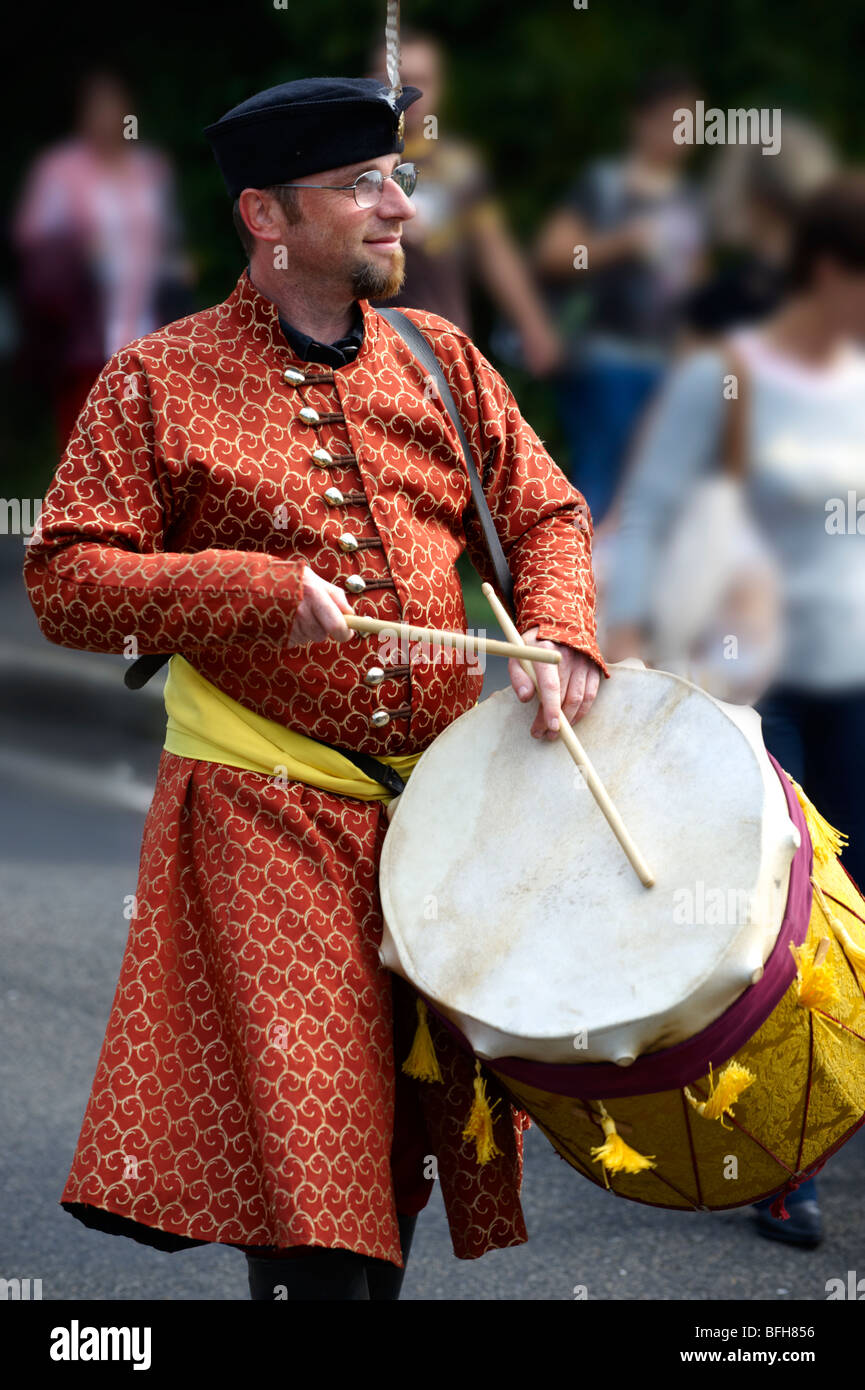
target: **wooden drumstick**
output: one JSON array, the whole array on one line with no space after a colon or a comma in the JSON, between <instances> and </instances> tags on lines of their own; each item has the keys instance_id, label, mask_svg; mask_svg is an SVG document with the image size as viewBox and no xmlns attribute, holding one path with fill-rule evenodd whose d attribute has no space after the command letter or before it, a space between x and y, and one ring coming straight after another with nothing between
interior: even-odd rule
<instances>
[{"instance_id":1,"label":"wooden drumstick","mask_svg":"<svg viewBox=\"0 0 865 1390\"><path fill-rule=\"evenodd\" d=\"M525 654L525 644L515 644L464 633L416 627L410 624L393 622L350 614L343 614L347 626L356 631L369 634L393 632L413 640L425 640L449 645L458 650L467 650L518 659ZM551 664L559 664L561 660L560 653L540 648L533 649L528 659Z\"/></svg>"},{"instance_id":2,"label":"wooden drumstick","mask_svg":"<svg viewBox=\"0 0 865 1390\"><path fill-rule=\"evenodd\" d=\"M644 887L654 886L655 878L624 824L621 817L569 721L562 712L559 722L559 734L572 759L580 769L591 792ZM490 584L484 582L481 587L503 631L513 644L522 649L516 659L532 681L539 697L539 688L536 675L526 658L528 647Z\"/></svg>"}]
</instances>

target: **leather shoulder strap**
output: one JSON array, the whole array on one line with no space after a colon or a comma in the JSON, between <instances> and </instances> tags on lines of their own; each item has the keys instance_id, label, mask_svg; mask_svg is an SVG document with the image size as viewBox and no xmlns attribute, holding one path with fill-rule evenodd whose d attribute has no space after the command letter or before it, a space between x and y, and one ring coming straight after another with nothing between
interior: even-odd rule
<instances>
[{"instance_id":1,"label":"leather shoulder strap","mask_svg":"<svg viewBox=\"0 0 865 1390\"><path fill-rule=\"evenodd\" d=\"M422 332L406 315L395 309L378 309L380 313L400 336L437 386L441 399L457 431L468 474L473 499L480 521L487 550L489 554L500 592L509 608L513 611L513 579L484 494L483 488L455 402L441 366L430 343Z\"/></svg>"},{"instance_id":2,"label":"leather shoulder strap","mask_svg":"<svg viewBox=\"0 0 865 1390\"><path fill-rule=\"evenodd\" d=\"M748 399L749 389L748 372L741 353L726 339L722 344L725 364L725 375L735 377L736 396L724 397L725 420L721 444L720 466L724 473L740 480L744 480L748 466Z\"/></svg>"}]
</instances>

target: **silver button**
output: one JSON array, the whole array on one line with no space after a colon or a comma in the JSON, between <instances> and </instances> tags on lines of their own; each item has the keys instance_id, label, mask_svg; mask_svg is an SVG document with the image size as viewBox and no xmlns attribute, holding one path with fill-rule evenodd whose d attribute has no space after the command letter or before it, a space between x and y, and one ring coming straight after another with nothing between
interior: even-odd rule
<instances>
[{"instance_id":1,"label":"silver button","mask_svg":"<svg viewBox=\"0 0 865 1390\"><path fill-rule=\"evenodd\" d=\"M385 677L385 672L383 668L376 666L372 666L365 675L364 680L364 684L374 687L380 684Z\"/></svg>"},{"instance_id":2,"label":"silver button","mask_svg":"<svg viewBox=\"0 0 865 1390\"><path fill-rule=\"evenodd\" d=\"M292 385L300 385L304 383L306 379L304 373L294 368L286 368L283 374L285 381Z\"/></svg>"},{"instance_id":3,"label":"silver button","mask_svg":"<svg viewBox=\"0 0 865 1390\"><path fill-rule=\"evenodd\" d=\"M355 552L359 547L358 541L351 533L343 533L339 538L339 544L342 549L347 552Z\"/></svg>"},{"instance_id":4,"label":"silver button","mask_svg":"<svg viewBox=\"0 0 865 1390\"><path fill-rule=\"evenodd\" d=\"M350 575L345 582L345 587L351 594L359 594L363 593L366 587L366 582L360 575Z\"/></svg>"},{"instance_id":5,"label":"silver button","mask_svg":"<svg viewBox=\"0 0 865 1390\"><path fill-rule=\"evenodd\" d=\"M320 417L319 413L313 407L303 407L299 413L300 418L304 423L311 424L319 423Z\"/></svg>"},{"instance_id":6,"label":"silver button","mask_svg":"<svg viewBox=\"0 0 865 1390\"><path fill-rule=\"evenodd\" d=\"M344 504L345 500L343 493L337 487L330 487L323 494L325 499L330 505L337 506Z\"/></svg>"},{"instance_id":7,"label":"silver button","mask_svg":"<svg viewBox=\"0 0 865 1390\"><path fill-rule=\"evenodd\" d=\"M311 453L311 460L316 466L323 467L328 467L332 465L333 461L333 457L327 449L319 447Z\"/></svg>"},{"instance_id":8,"label":"silver button","mask_svg":"<svg viewBox=\"0 0 865 1390\"><path fill-rule=\"evenodd\" d=\"M383 727L389 723L391 716L385 709L378 709L373 712L369 722L374 728L379 728Z\"/></svg>"}]
</instances>

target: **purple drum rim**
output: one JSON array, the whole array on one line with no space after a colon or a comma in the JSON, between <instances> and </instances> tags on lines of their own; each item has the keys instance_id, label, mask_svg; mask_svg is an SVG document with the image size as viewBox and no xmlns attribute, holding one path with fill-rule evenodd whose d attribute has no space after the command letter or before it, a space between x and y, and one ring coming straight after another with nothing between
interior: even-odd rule
<instances>
[{"instance_id":1,"label":"purple drum rim","mask_svg":"<svg viewBox=\"0 0 865 1390\"><path fill-rule=\"evenodd\" d=\"M812 904L813 851L805 818L790 781L775 758L768 754L784 791L791 819L800 832L801 843L792 860L784 918L760 980L748 988L729 1008L701 1032L667 1049L641 1056L625 1068L612 1063L546 1063L511 1057L495 1058L485 1064L498 1075L543 1091L573 1098L599 1099L657 1093L680 1088L707 1074L710 1063L714 1068L728 1060L764 1023L788 989L797 970L789 945L801 945L807 936ZM427 999L430 1010L466 1050L473 1051L464 1034Z\"/></svg>"}]
</instances>

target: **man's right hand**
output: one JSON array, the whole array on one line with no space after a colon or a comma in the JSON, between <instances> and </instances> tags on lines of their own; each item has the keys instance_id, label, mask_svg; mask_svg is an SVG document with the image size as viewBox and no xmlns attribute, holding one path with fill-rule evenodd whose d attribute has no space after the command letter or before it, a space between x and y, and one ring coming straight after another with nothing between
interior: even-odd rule
<instances>
[{"instance_id":1,"label":"man's right hand","mask_svg":"<svg viewBox=\"0 0 865 1390\"><path fill-rule=\"evenodd\" d=\"M299 645L318 641L331 640L344 641L357 635L346 624L342 616L353 611L344 590L324 580L306 565L303 572L303 596L289 634L289 645Z\"/></svg>"}]
</instances>

